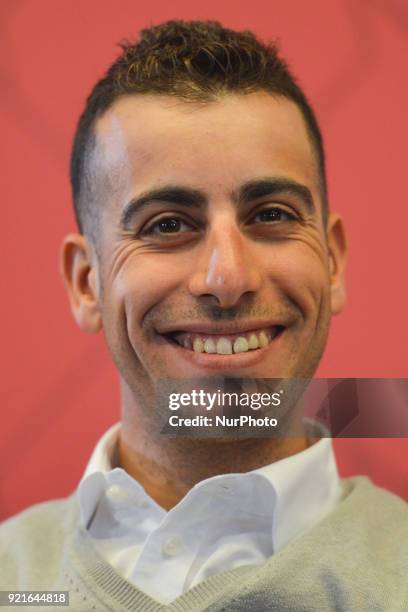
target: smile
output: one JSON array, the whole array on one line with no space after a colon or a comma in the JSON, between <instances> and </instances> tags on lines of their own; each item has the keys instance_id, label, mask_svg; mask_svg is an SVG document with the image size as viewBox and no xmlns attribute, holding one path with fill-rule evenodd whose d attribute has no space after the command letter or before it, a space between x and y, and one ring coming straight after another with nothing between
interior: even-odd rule
<instances>
[{"instance_id":1,"label":"smile","mask_svg":"<svg viewBox=\"0 0 408 612\"><path fill-rule=\"evenodd\" d=\"M274 326L270 327L233 334L220 334L193 332L177 331L167 334L167 338L184 348L195 353L201 353L223 355L229 355L248 352L266 348L269 344L284 328L281 326Z\"/></svg>"}]
</instances>

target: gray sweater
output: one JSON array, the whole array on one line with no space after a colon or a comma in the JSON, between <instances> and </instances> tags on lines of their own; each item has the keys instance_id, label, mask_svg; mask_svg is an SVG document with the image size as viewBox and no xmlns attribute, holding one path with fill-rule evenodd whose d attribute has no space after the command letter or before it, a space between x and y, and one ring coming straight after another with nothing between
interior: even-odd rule
<instances>
[{"instance_id":1,"label":"gray sweater","mask_svg":"<svg viewBox=\"0 0 408 612\"><path fill-rule=\"evenodd\" d=\"M70 590L70 611L112 610L192 612L207 610L211 612L278 611L394 612L408 610L408 506L403 500L375 486L364 476L343 481L343 499L330 514L310 530L294 539L281 551L260 565L243 566L206 579L167 606L161 605L119 576L95 551L86 532L79 528L76 496L38 505L3 523L0 529L0 590ZM68 608L54 608L61 611Z\"/></svg>"}]
</instances>

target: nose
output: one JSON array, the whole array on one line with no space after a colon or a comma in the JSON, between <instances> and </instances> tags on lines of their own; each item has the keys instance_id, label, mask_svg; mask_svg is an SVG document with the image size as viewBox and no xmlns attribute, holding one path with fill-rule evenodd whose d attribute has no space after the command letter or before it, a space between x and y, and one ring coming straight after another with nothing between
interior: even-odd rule
<instances>
[{"instance_id":1,"label":"nose","mask_svg":"<svg viewBox=\"0 0 408 612\"><path fill-rule=\"evenodd\" d=\"M202 250L198 259L196 268L190 278L189 283L190 293L196 297L212 297L216 305L226 308L237 306L243 298L256 293L261 287L261 271L255 257L248 238L243 235L236 223L231 221L219 222L219 223L210 230L202 246Z\"/></svg>"}]
</instances>

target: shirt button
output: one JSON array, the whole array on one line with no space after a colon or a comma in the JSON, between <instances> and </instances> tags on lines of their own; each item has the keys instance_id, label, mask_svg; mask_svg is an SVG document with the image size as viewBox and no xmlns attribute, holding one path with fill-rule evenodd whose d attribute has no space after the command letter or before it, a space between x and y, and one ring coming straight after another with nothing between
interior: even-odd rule
<instances>
[{"instance_id":1,"label":"shirt button","mask_svg":"<svg viewBox=\"0 0 408 612\"><path fill-rule=\"evenodd\" d=\"M106 494L109 499L112 503L118 504L122 504L128 502L130 498L130 494L128 490L124 487L116 484L113 484L107 489Z\"/></svg>"},{"instance_id":2,"label":"shirt button","mask_svg":"<svg viewBox=\"0 0 408 612\"><path fill-rule=\"evenodd\" d=\"M175 536L170 536L164 540L162 544L162 551L164 555L170 557L174 557L181 553L183 546L181 541L179 537Z\"/></svg>"}]
</instances>

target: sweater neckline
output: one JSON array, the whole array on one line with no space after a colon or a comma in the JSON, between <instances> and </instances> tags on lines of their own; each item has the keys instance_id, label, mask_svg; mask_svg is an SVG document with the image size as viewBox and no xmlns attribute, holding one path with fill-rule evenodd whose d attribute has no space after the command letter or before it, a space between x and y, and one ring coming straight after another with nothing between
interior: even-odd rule
<instances>
[{"instance_id":1,"label":"sweater neckline","mask_svg":"<svg viewBox=\"0 0 408 612\"><path fill-rule=\"evenodd\" d=\"M103 597L103 602L114 610L143 610L143 612L161 612L165 610L172 612L190 612L194 609L204 609L231 588L241 583L242 579L258 572L261 567L284 554L286 549L291 548L292 542L284 549L274 555L262 565L244 565L222 573L211 576L190 589L168 604L163 604L155 600L149 595L139 589L117 573L99 554L93 545L90 537L83 527L78 527L79 521L79 509L75 495L72 500L74 504L74 511L71 516L73 522L71 533L75 534L71 540L70 553L72 557L74 568L82 567L77 571L82 581L86 582L96 597ZM336 513L342 504L350 495L357 485L357 481L365 480L364 476L342 481L343 489L342 499L331 514ZM312 529L313 531L326 523L327 517ZM296 540L305 536L301 535Z\"/></svg>"},{"instance_id":2,"label":"sweater neckline","mask_svg":"<svg viewBox=\"0 0 408 612\"><path fill-rule=\"evenodd\" d=\"M117 573L99 554L94 547L88 533L82 528L78 528L74 539L72 552L75 560L74 566L78 566L78 562L84 567L87 578L104 590L104 602L109 604L107 599L111 599L111 604L114 610L118 610L118 604L122 609L135 610L143 610L143 612L156 612L164 610L175 612L190 612L199 605L204 606L209 604L224 591L239 584L244 576L248 576L259 569L259 565L246 565L209 577L202 582L187 591L168 604L163 604L157 601L139 589ZM84 573L80 571L78 572L84 580Z\"/></svg>"}]
</instances>

